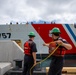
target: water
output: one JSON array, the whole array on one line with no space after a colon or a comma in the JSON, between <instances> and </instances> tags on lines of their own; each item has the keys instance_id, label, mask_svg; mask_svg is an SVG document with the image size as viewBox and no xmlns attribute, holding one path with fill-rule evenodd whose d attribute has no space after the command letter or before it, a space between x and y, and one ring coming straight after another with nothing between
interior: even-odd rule
<instances>
[{"instance_id":1,"label":"water","mask_svg":"<svg viewBox=\"0 0 76 75\"><path fill-rule=\"evenodd\" d=\"M68 59L70 60L66 59L68 60L64 60L64 67L76 67L76 60L74 59ZM49 67L51 62L51 59L47 59L47 60L43 62L40 64L39 63L40 67Z\"/></svg>"}]
</instances>

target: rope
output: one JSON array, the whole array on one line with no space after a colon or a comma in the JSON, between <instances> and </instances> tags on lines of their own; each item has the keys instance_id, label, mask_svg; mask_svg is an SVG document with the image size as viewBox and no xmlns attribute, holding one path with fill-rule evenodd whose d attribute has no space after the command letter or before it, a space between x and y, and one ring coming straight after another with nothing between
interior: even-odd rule
<instances>
[{"instance_id":1,"label":"rope","mask_svg":"<svg viewBox=\"0 0 76 75\"><path fill-rule=\"evenodd\" d=\"M30 75L32 75L31 72L31 71L35 66L45 61L46 60L57 50L60 45L60 44L54 49L55 50L44 59L37 63L36 64L36 65L33 65L30 70ZM52 43L54 42L51 42L48 44Z\"/></svg>"}]
</instances>

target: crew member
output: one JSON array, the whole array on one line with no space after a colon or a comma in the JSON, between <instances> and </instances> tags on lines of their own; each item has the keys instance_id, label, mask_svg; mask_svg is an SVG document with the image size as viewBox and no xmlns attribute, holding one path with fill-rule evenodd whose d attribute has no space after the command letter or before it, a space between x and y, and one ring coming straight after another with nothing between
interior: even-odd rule
<instances>
[{"instance_id":1,"label":"crew member","mask_svg":"<svg viewBox=\"0 0 76 75\"><path fill-rule=\"evenodd\" d=\"M66 52L66 50L71 50L72 48L71 44L70 44L64 39L60 37L60 35L61 33L59 28L55 27L50 31L50 34L53 40L53 42L49 44L44 43L43 46L48 46L49 48L49 53L50 53L60 44L59 48L56 50L52 56L52 60L50 64L50 68L48 74L49 75L61 75L62 71L63 65L64 56Z\"/></svg>"},{"instance_id":2,"label":"crew member","mask_svg":"<svg viewBox=\"0 0 76 75\"><path fill-rule=\"evenodd\" d=\"M36 43L34 41L35 33L34 32L30 32L28 36L29 36L29 40L24 43L24 55L25 53L24 58L24 62L23 75L30 75L30 70L33 65L36 65L36 51L37 53ZM33 75L33 68L31 74Z\"/></svg>"}]
</instances>

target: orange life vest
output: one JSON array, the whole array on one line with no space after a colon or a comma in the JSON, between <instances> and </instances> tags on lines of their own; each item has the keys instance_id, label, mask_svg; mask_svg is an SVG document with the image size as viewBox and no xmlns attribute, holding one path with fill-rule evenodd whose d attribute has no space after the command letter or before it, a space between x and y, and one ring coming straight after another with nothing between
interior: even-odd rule
<instances>
[{"instance_id":1,"label":"orange life vest","mask_svg":"<svg viewBox=\"0 0 76 75\"><path fill-rule=\"evenodd\" d=\"M66 49L64 47L60 46L54 53L53 55L56 56L64 56L66 52ZM54 41L53 43L50 43L49 48L49 53L50 53L54 50L56 50L54 49L58 46L57 45Z\"/></svg>"},{"instance_id":2,"label":"orange life vest","mask_svg":"<svg viewBox=\"0 0 76 75\"><path fill-rule=\"evenodd\" d=\"M27 40L24 44L24 54L28 55L32 55L31 50L31 46L30 48L31 43L28 41Z\"/></svg>"}]
</instances>

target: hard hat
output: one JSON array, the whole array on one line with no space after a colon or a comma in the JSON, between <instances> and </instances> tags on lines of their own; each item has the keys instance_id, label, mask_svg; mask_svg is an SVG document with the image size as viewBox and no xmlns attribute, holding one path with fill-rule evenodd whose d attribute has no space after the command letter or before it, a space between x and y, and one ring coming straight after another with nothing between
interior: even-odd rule
<instances>
[{"instance_id":1,"label":"hard hat","mask_svg":"<svg viewBox=\"0 0 76 75\"><path fill-rule=\"evenodd\" d=\"M35 33L34 32L30 32L28 36L30 36L35 37Z\"/></svg>"},{"instance_id":2,"label":"hard hat","mask_svg":"<svg viewBox=\"0 0 76 75\"><path fill-rule=\"evenodd\" d=\"M60 34L61 33L59 28L55 27L50 31L51 34L55 33L59 33Z\"/></svg>"}]
</instances>

